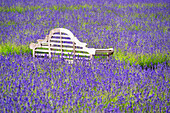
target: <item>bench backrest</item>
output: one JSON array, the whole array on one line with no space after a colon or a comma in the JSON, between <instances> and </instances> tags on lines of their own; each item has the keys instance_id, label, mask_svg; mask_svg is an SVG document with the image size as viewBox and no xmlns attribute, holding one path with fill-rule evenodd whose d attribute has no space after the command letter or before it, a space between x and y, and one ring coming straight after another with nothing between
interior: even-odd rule
<instances>
[{"instance_id":1,"label":"bench backrest","mask_svg":"<svg viewBox=\"0 0 170 113\"><path fill-rule=\"evenodd\" d=\"M92 56L92 54L95 54L93 49L90 49L85 46L88 44L80 42L73 34L72 32L67 29L63 28L57 28L52 30L51 30L49 35L47 36L45 41L40 43L40 46L36 48L35 49L35 55L37 56L46 55L50 57L51 58L53 56L59 56L63 58L70 59L81 58L90 59Z\"/></svg>"}]
</instances>

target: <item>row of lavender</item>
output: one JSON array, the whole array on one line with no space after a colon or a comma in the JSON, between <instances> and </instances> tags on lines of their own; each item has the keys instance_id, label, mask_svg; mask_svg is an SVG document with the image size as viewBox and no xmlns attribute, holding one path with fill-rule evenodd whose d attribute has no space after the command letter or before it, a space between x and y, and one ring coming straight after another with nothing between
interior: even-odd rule
<instances>
[{"instance_id":1,"label":"row of lavender","mask_svg":"<svg viewBox=\"0 0 170 113\"><path fill-rule=\"evenodd\" d=\"M164 3L162 5L152 4L150 7L143 3L143 5L138 4L137 6L129 5L130 4L121 5L109 4L102 5L94 3L89 5L84 5L84 7L68 6L70 8L67 8L67 5L59 6L58 7L53 5L45 6L37 6L38 8L33 10L29 9L25 11L21 12L7 12L2 10L0 13L1 20L0 24L1 24L0 40L1 44L6 42L10 42L21 44L25 44L27 45L31 42L36 42L36 40L40 38L44 39L51 29L58 27L64 27L70 30L77 36L80 41L85 42L91 47L100 48L107 48L112 47L116 49L120 48L124 51L143 54L145 53L166 52L166 53L170 50L168 36L170 35L169 28L169 9L168 4ZM128 7L122 7L126 5Z\"/></svg>"},{"instance_id":2,"label":"row of lavender","mask_svg":"<svg viewBox=\"0 0 170 113\"><path fill-rule=\"evenodd\" d=\"M116 112L166 112L168 113L170 108L168 104L169 102L169 77L170 69L163 64L159 64L155 70L150 69L146 70L143 70L139 67L131 67L127 66L126 67L124 63L120 63L112 59L110 63L106 62L100 62L96 61L91 63L84 62L83 65L78 63L72 65L64 64L61 60L47 59L32 59L32 56L12 55L6 56L0 56L1 63L0 74L1 78L0 83L0 105L1 109L0 112L66 112L70 113L71 112Z\"/></svg>"},{"instance_id":3,"label":"row of lavender","mask_svg":"<svg viewBox=\"0 0 170 113\"><path fill-rule=\"evenodd\" d=\"M25 6L30 5L34 6L37 5L48 6L62 4L72 5L85 4L87 3L100 5L107 4L107 5L114 4L127 4L142 3L148 3L146 4L155 3L169 3L169 0L155 0L157 1L149 0L107 0L103 1L99 0L80 0L82 1L78 0L52 0L47 1L45 0L31 0L27 1L19 0L13 0L13 2L10 1L12 0L1 0L1 1L0 5L11 6L23 5Z\"/></svg>"}]
</instances>

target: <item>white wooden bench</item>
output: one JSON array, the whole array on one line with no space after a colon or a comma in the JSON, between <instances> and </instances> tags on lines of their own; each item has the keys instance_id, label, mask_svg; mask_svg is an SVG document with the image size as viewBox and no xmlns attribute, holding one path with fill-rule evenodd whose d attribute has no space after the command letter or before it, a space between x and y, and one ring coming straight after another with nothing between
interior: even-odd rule
<instances>
[{"instance_id":1,"label":"white wooden bench","mask_svg":"<svg viewBox=\"0 0 170 113\"><path fill-rule=\"evenodd\" d=\"M63 28L56 28L52 30L51 30L49 34L50 35L47 35L45 39L40 39L36 40L38 41L37 45L36 43L31 43L29 48L33 50L33 57L38 56L48 56L49 58L54 57L61 57L65 59L73 60L78 59L83 59L92 60L93 58L93 56L107 56L108 60L109 58L109 56L113 54L113 48L106 49L102 49L88 48L85 46L88 44L80 42L73 34L72 32L67 29Z\"/></svg>"}]
</instances>

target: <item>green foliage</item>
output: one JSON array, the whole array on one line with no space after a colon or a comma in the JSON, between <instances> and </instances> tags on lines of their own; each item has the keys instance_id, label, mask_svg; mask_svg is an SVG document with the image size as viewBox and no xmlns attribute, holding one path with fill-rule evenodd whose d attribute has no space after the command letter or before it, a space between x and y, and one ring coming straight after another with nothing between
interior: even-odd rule
<instances>
[{"instance_id":1,"label":"green foliage","mask_svg":"<svg viewBox=\"0 0 170 113\"><path fill-rule=\"evenodd\" d=\"M28 9L21 6L12 6L10 7L0 7L0 12L15 12L22 13Z\"/></svg>"},{"instance_id":2,"label":"green foliage","mask_svg":"<svg viewBox=\"0 0 170 113\"><path fill-rule=\"evenodd\" d=\"M8 42L10 43L2 43L0 46L0 54L5 55L10 54L8 53L15 54L13 53L19 54L30 53L31 52L31 48L30 50L28 45L18 45L14 43Z\"/></svg>"},{"instance_id":3,"label":"green foliage","mask_svg":"<svg viewBox=\"0 0 170 113\"><path fill-rule=\"evenodd\" d=\"M21 6L14 6L8 7L4 6L6 7L0 7L0 12L15 12L22 13L28 10L33 10L31 11L36 10L41 8L41 6L29 6L25 7Z\"/></svg>"},{"instance_id":4,"label":"green foliage","mask_svg":"<svg viewBox=\"0 0 170 113\"><path fill-rule=\"evenodd\" d=\"M157 64L156 65L159 63L167 62L168 64L169 66L170 64L169 65L168 61L170 61L170 57L169 53L163 53L147 54L141 54L129 53L124 51L120 49L116 50L115 48L113 56L116 60L120 60L121 62L124 61L127 63L130 63L131 66L133 64L138 65L138 64L143 67L146 66L150 67L152 63L153 65Z\"/></svg>"},{"instance_id":5,"label":"green foliage","mask_svg":"<svg viewBox=\"0 0 170 113\"><path fill-rule=\"evenodd\" d=\"M72 5L68 7L66 5L62 5L58 4L60 5L54 5L50 7L46 7L44 8L40 6L36 5L38 6L27 6L25 7L21 6L17 6L5 7L7 6L3 7L4 6L0 7L0 12L17 12L22 13L28 10L34 11L33 10L41 9L41 11L44 11L44 9L56 10L60 11L71 10L79 10L81 7L81 9L85 8L86 9L87 8L92 9L93 6L88 4L82 5L77 5L79 6L75 5Z\"/></svg>"},{"instance_id":6,"label":"green foliage","mask_svg":"<svg viewBox=\"0 0 170 113\"><path fill-rule=\"evenodd\" d=\"M20 6L16 6L14 10L16 9L17 12L21 13L25 10L27 9L24 9L24 8Z\"/></svg>"}]
</instances>

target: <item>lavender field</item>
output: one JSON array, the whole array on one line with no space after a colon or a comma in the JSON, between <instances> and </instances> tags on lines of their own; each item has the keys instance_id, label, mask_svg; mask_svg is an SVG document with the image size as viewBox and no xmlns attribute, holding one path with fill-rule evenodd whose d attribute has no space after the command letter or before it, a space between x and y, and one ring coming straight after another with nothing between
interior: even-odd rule
<instances>
[{"instance_id":1,"label":"lavender field","mask_svg":"<svg viewBox=\"0 0 170 113\"><path fill-rule=\"evenodd\" d=\"M48 0L31 0L27 1L19 0L0 0L0 113L12 112L59 113L147 113L166 113L170 112L169 96L170 76L170 6L170 2L167 0L107 0L103 1L97 0ZM84 63L78 63L68 64L61 59L53 59L45 58L41 59L32 57L31 51L28 46L32 42L36 43L37 39L44 39L51 29L60 28L68 28L82 42L87 43L87 47L98 48L114 48L114 53L109 62L105 59L97 58L90 62L82 61Z\"/></svg>"}]
</instances>

